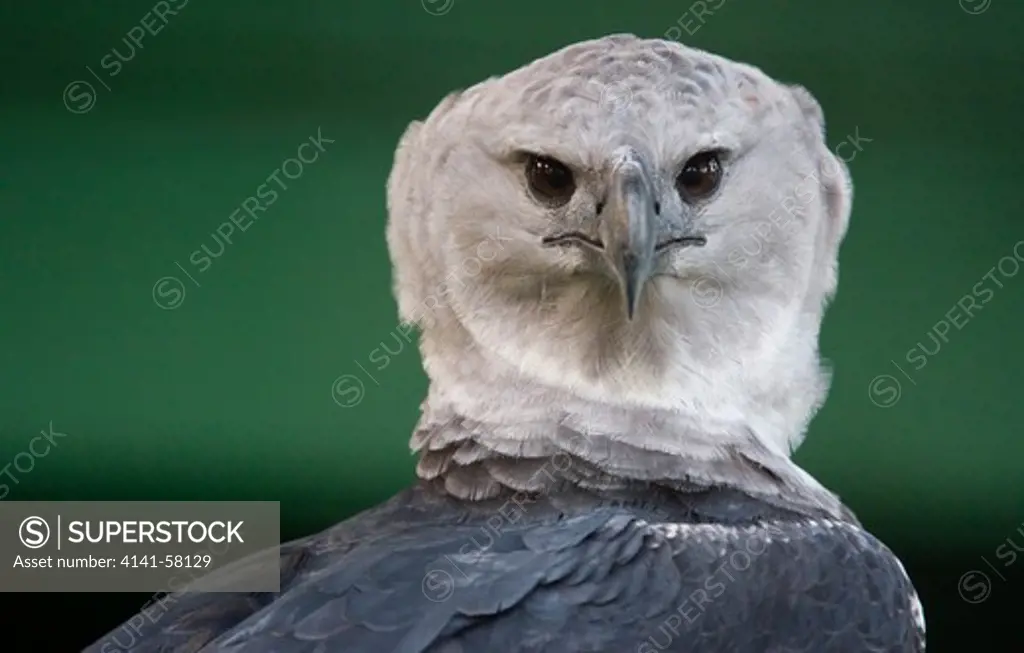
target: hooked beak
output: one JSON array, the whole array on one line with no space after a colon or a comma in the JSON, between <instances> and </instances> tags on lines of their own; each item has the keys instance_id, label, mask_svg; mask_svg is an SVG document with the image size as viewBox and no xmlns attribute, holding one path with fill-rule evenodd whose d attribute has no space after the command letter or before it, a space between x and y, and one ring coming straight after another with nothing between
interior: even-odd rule
<instances>
[{"instance_id":1,"label":"hooked beak","mask_svg":"<svg viewBox=\"0 0 1024 653\"><path fill-rule=\"evenodd\" d=\"M639 156L632 149L625 149L612 167L609 187L604 208L599 210L600 219L595 234L578 231L563 232L542 238L542 244L547 247L571 245L581 246L603 256L623 290L627 320L632 321L637 313L645 284L654 275L659 256L672 248L706 245L706 237L692 231L686 216L660 216L652 179Z\"/></svg>"},{"instance_id":2,"label":"hooked beak","mask_svg":"<svg viewBox=\"0 0 1024 653\"><path fill-rule=\"evenodd\" d=\"M632 320L637 311L644 285L653 273L656 260L657 232L657 217L653 185L647 172L635 154L629 153L622 156L613 167L605 217L602 226L605 255L615 272L624 291L627 319Z\"/></svg>"}]
</instances>

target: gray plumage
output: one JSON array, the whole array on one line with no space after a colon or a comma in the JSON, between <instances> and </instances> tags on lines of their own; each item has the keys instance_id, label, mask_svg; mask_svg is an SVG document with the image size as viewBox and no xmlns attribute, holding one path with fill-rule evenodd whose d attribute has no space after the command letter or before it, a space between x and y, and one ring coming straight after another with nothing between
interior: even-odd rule
<instances>
[{"instance_id":1,"label":"gray plumage","mask_svg":"<svg viewBox=\"0 0 1024 653\"><path fill-rule=\"evenodd\" d=\"M430 389L410 445L420 456L416 486L326 532L282 546L282 591L274 594L175 594L140 630L117 628L86 651L265 653L686 651L919 653L924 650L924 614L898 558L863 528L841 501L788 458L827 391L828 377L818 357L817 340L824 308L835 289L838 251L849 219L851 188L845 166L825 148L823 112L807 90L778 83L754 68L669 42L619 35L581 43L444 99L426 121L413 123L402 138L388 186L388 238L401 317L418 326ZM681 167L702 151L722 157L720 181L704 196L687 195L677 184ZM572 173L573 187L556 202L541 197L525 168L540 156L559 161Z\"/></svg>"}]
</instances>

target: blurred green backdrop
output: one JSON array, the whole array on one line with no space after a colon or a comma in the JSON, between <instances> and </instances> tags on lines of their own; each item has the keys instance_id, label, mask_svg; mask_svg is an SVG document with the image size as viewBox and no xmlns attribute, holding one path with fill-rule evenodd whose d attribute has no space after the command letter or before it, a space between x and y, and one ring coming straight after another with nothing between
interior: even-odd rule
<instances>
[{"instance_id":1,"label":"blurred green backdrop","mask_svg":"<svg viewBox=\"0 0 1024 653\"><path fill-rule=\"evenodd\" d=\"M430 0L290 3L231 0L110 1L104 4L67 0L61 3L6 3L0 10L0 51L7 63L0 96L0 461L6 499L281 499L286 538L312 532L387 497L414 478L406 444L426 385L416 349L409 345L383 370L369 356L397 328L384 235L384 185L397 139L409 121L423 116L449 91L506 71L573 41L617 31L668 37L759 66L775 77L810 87L825 108L832 145L856 133L866 140L850 165L856 188L852 223L842 254L840 293L827 317L822 346L836 368L831 396L797 457L903 557L923 593L935 651L957 636L946 615L988 620L1024 587L994 554L1024 521L1024 492L1021 385L1024 276L1008 257L1023 239L1019 121L1024 115L1024 4L1013 0L797 1L708 0L647 2ZM318 131L325 138L314 162L285 168L275 202L252 223L240 206ZM67 635L80 645L138 607L136 600L105 597L90 628ZM246 227L204 268L201 247L220 250L212 235L237 208ZM351 408L335 402L331 387L342 374L358 377L366 395ZM992 580L991 596L962 595L961 574L977 568ZM24 455L33 436L51 423L60 434L46 455ZM979 282L993 294L970 318L955 306Z\"/></svg>"}]
</instances>

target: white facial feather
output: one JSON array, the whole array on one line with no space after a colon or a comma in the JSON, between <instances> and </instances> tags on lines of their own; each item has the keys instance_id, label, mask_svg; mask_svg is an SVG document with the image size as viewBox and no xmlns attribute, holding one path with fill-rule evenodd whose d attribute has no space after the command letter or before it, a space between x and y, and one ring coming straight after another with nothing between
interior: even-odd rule
<instances>
[{"instance_id":1,"label":"white facial feather","mask_svg":"<svg viewBox=\"0 0 1024 653\"><path fill-rule=\"evenodd\" d=\"M826 149L821 108L805 89L776 82L756 68L670 42L618 35L572 45L519 69L445 98L424 122L413 122L401 139L388 187L388 239L401 318L422 328L421 347L431 386L425 410L502 427L502 438L557 440L558 424L697 460L713 459L727 444L758 447L786 459L827 393L828 375L819 362L818 337L824 308L835 289L838 250L849 218L851 187L845 166ZM647 284L635 320L626 320L621 289L578 250L543 248L540 239L558 225L594 221L609 166L624 146L640 154L649 165L663 212L689 212L708 242L674 252ZM566 209L552 210L528 193L519 150L555 157L573 170L578 188ZM673 186L675 177L688 157L713 147L728 150L721 187L710 199L687 209Z\"/></svg>"}]
</instances>

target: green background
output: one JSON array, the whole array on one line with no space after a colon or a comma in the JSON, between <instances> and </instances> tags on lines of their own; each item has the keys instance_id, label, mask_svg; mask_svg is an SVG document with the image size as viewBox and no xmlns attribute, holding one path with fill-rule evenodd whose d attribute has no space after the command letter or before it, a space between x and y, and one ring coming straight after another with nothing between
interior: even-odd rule
<instances>
[{"instance_id":1,"label":"green background","mask_svg":"<svg viewBox=\"0 0 1024 653\"><path fill-rule=\"evenodd\" d=\"M856 189L851 228L841 253L840 292L826 319L821 348L836 368L832 392L796 459L843 498L906 562L923 595L934 651L968 634L956 618L993 633L1024 587L1019 569L1002 566L993 553L1008 537L1024 544L1024 492L1021 383L1024 274L1001 276L991 299L916 370L905 357L919 343L935 350L929 332L1022 239L1020 120L1024 115L1024 3L998 0L974 16L954 0L848 2L727 0L701 25L687 2L456 1L444 15L430 15L418 0L384 2L191 0L156 36L149 34L115 77L100 63L143 18L152 2L6 3L0 10L0 51L6 64L0 88L0 466L12 460L48 422L67 436L27 473L18 472L5 499L265 499L282 501L285 538L313 532L389 496L414 478L407 443L426 385L416 349L409 345L382 371L368 358L372 349L393 341L396 320L385 241L384 185L396 141L409 120L423 117L447 92L504 72L568 43L617 31L657 37L684 23L683 42L757 65L776 78L807 85L825 108L831 145L856 132L868 140L850 165ZM204 244L215 248L211 233L317 130L333 141L268 210L201 274L187 259ZM64 634L79 646L138 607L137 597L90 598L91 625ZM958 596L959 576L976 567L993 580L991 597L973 606ZM66 109L61 92L74 80L90 81L97 93L91 110L76 114ZM184 301L171 311L154 303L153 284L171 274L184 282ZM331 398L334 380L347 373L366 386L362 402L344 409ZM900 400L885 409L872 403L868 385L881 374L901 383Z\"/></svg>"}]
</instances>

